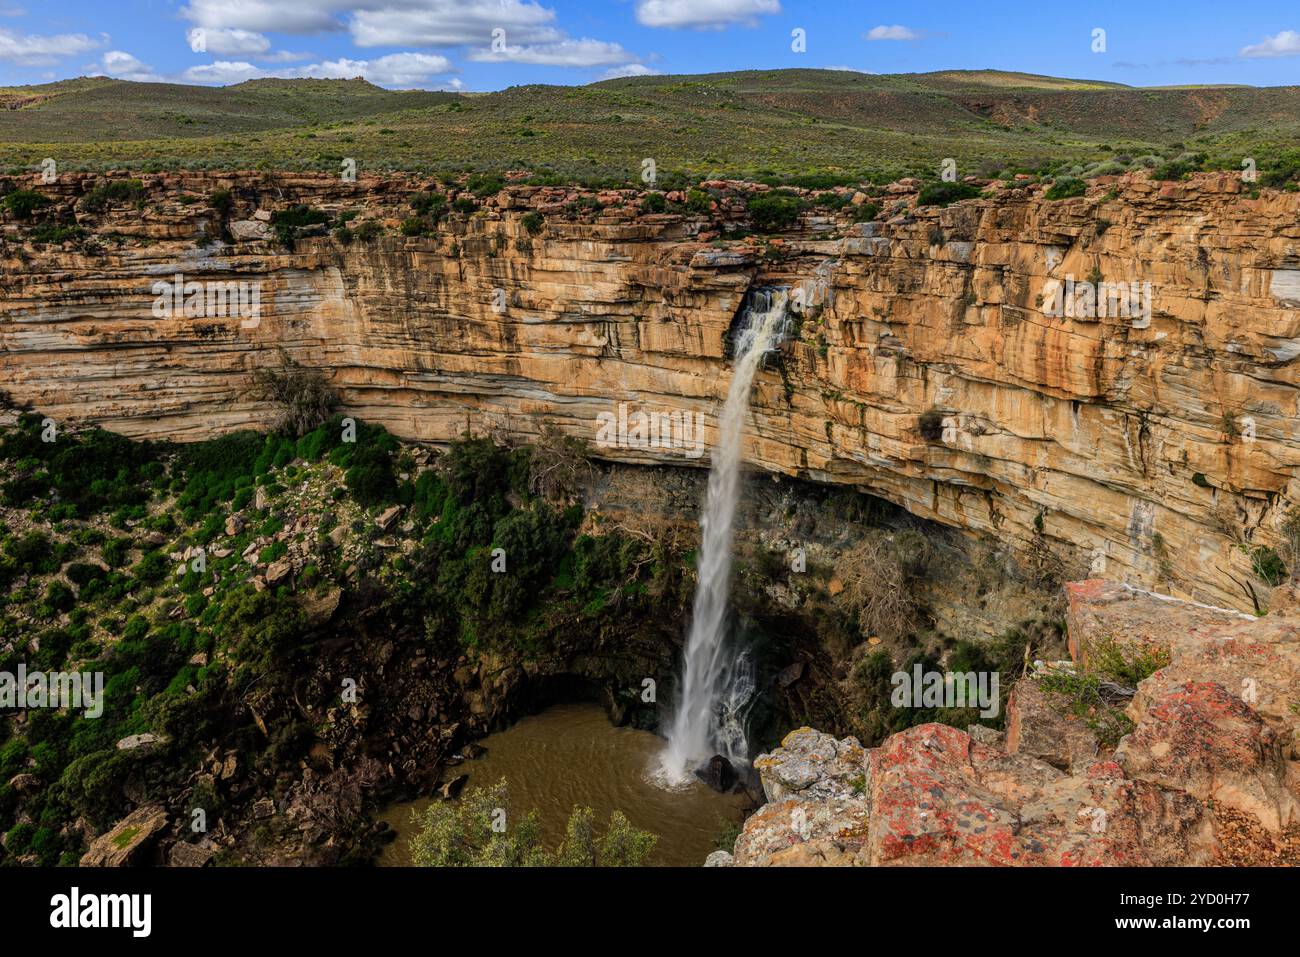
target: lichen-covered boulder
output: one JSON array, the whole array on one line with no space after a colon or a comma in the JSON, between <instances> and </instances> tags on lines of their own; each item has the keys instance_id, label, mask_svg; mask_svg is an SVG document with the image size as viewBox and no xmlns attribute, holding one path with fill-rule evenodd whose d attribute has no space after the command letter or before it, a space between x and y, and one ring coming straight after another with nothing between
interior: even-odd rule
<instances>
[{"instance_id":1,"label":"lichen-covered boulder","mask_svg":"<svg viewBox=\"0 0 1300 957\"><path fill-rule=\"evenodd\" d=\"M1136 729L1121 741L1115 757L1129 777L1176 789L1204 801L1211 801L1252 814L1266 827L1276 832L1300 817L1300 804L1284 785L1285 768L1281 740L1256 711L1217 682L1188 682L1149 702Z\"/></svg>"}]
</instances>

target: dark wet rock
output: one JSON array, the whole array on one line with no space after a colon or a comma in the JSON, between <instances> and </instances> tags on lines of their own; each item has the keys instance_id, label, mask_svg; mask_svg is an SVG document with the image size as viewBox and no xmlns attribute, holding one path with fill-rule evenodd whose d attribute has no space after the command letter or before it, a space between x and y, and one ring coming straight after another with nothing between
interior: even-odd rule
<instances>
[{"instance_id":1,"label":"dark wet rock","mask_svg":"<svg viewBox=\"0 0 1300 957\"><path fill-rule=\"evenodd\" d=\"M722 793L730 791L737 779L735 771L730 762L721 755L715 754L703 767L696 769L695 774L711 788Z\"/></svg>"},{"instance_id":2,"label":"dark wet rock","mask_svg":"<svg viewBox=\"0 0 1300 957\"><path fill-rule=\"evenodd\" d=\"M468 774L461 774L445 782L438 790L439 795L442 800L451 800L458 796L463 789L468 780Z\"/></svg>"}]
</instances>

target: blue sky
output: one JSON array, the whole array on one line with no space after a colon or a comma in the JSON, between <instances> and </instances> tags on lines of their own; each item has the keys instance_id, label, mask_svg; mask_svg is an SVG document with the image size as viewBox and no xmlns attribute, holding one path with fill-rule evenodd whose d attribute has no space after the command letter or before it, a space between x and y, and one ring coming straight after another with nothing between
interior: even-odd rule
<instances>
[{"instance_id":1,"label":"blue sky","mask_svg":"<svg viewBox=\"0 0 1300 957\"><path fill-rule=\"evenodd\" d=\"M1143 86L1194 83L1294 84L1300 81L1300 4L1293 2L1095 2L1086 4L888 3L818 0L106 0L0 0L0 84L13 85L98 73L130 79L223 84L259 76L365 77L387 87L487 91L523 83L584 83L610 76L640 73L693 73L757 68L832 67L882 73L991 68L1104 80ZM795 30L803 31L805 50L793 50ZM1104 31L1104 50L1094 51L1097 29Z\"/></svg>"}]
</instances>

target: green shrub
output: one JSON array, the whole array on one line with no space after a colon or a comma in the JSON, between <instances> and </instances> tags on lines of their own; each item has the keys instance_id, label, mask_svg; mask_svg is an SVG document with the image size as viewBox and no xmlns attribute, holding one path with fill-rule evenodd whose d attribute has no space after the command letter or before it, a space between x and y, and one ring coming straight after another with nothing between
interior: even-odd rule
<instances>
[{"instance_id":1,"label":"green shrub","mask_svg":"<svg viewBox=\"0 0 1300 957\"><path fill-rule=\"evenodd\" d=\"M498 193L504 187L504 183L500 176L493 174L474 174L469 177L466 188L480 199Z\"/></svg>"},{"instance_id":2,"label":"green shrub","mask_svg":"<svg viewBox=\"0 0 1300 957\"><path fill-rule=\"evenodd\" d=\"M46 223L37 226L28 234L27 239L35 245L56 245L81 238L87 233L84 228L74 225L59 225Z\"/></svg>"},{"instance_id":3,"label":"green shrub","mask_svg":"<svg viewBox=\"0 0 1300 957\"><path fill-rule=\"evenodd\" d=\"M50 205L52 201L44 195L32 190L20 189L6 194L0 203L10 214L19 219L29 219L36 210Z\"/></svg>"},{"instance_id":4,"label":"green shrub","mask_svg":"<svg viewBox=\"0 0 1300 957\"><path fill-rule=\"evenodd\" d=\"M852 222L865 222L873 220L879 215L880 208L877 204L871 203L864 203L854 208L851 214Z\"/></svg>"},{"instance_id":5,"label":"green shrub","mask_svg":"<svg viewBox=\"0 0 1300 957\"><path fill-rule=\"evenodd\" d=\"M634 828L619 811L612 812L607 829L601 837L596 835L592 809L575 807L570 816L563 841L553 853L543 846L541 829L536 811L531 811L502 833L493 827L499 809L508 807L507 785L503 779L493 786L474 789L456 801L431 804L418 819L419 831L411 843L412 860L417 866L438 867L494 866L509 867L561 866L566 867L628 867L644 865L657 843L656 835Z\"/></svg>"},{"instance_id":6,"label":"green shrub","mask_svg":"<svg viewBox=\"0 0 1300 957\"><path fill-rule=\"evenodd\" d=\"M1045 193L1045 198L1053 201L1063 199L1084 196L1088 185L1084 180L1067 177L1063 177L1056 180Z\"/></svg>"},{"instance_id":7,"label":"green shrub","mask_svg":"<svg viewBox=\"0 0 1300 957\"><path fill-rule=\"evenodd\" d=\"M143 183L138 179L110 181L96 187L80 199L81 208L91 212L102 212L114 203L140 200L144 194Z\"/></svg>"},{"instance_id":8,"label":"green shrub","mask_svg":"<svg viewBox=\"0 0 1300 957\"><path fill-rule=\"evenodd\" d=\"M399 231L403 236L412 237L418 237L428 235L433 231L431 225L427 220L416 217L412 217L403 220L399 226Z\"/></svg>"},{"instance_id":9,"label":"green shrub","mask_svg":"<svg viewBox=\"0 0 1300 957\"><path fill-rule=\"evenodd\" d=\"M5 553L14 560L19 571L31 575L52 573L58 570L59 563L56 551L48 536L38 531L29 531L19 538L9 540L4 547Z\"/></svg>"},{"instance_id":10,"label":"green shrub","mask_svg":"<svg viewBox=\"0 0 1300 957\"><path fill-rule=\"evenodd\" d=\"M713 197L705 191L695 188L688 190L685 204L688 211L698 214L708 214L712 212Z\"/></svg>"},{"instance_id":11,"label":"green shrub","mask_svg":"<svg viewBox=\"0 0 1300 957\"><path fill-rule=\"evenodd\" d=\"M233 207L233 197L230 189L219 189L212 192L209 196L208 201L208 205L223 218L229 215Z\"/></svg>"},{"instance_id":12,"label":"green shrub","mask_svg":"<svg viewBox=\"0 0 1300 957\"><path fill-rule=\"evenodd\" d=\"M756 229L767 232L791 228L797 221L803 205L798 196L780 191L753 195L749 200L747 206L751 221Z\"/></svg>"},{"instance_id":13,"label":"green shrub","mask_svg":"<svg viewBox=\"0 0 1300 957\"><path fill-rule=\"evenodd\" d=\"M537 212L529 212L522 217L521 222L524 227L530 236L535 236L541 233L544 227L545 221L543 216Z\"/></svg>"},{"instance_id":14,"label":"green shrub","mask_svg":"<svg viewBox=\"0 0 1300 957\"><path fill-rule=\"evenodd\" d=\"M961 182L939 182L929 184L922 188L919 194L917 202L917 206L932 206L945 207L953 203L979 196L981 191L979 187L969 183Z\"/></svg>"},{"instance_id":15,"label":"green shrub","mask_svg":"<svg viewBox=\"0 0 1300 957\"><path fill-rule=\"evenodd\" d=\"M354 452L351 458L351 464L345 472L345 483L349 492L357 503L366 506L390 503L396 496L397 488L390 450L373 443L365 443Z\"/></svg>"},{"instance_id":16,"label":"green shrub","mask_svg":"<svg viewBox=\"0 0 1300 957\"><path fill-rule=\"evenodd\" d=\"M1185 179L1195 168L1191 163L1181 160L1174 160L1159 165L1151 172L1151 179L1161 181L1176 181Z\"/></svg>"},{"instance_id":17,"label":"green shrub","mask_svg":"<svg viewBox=\"0 0 1300 957\"><path fill-rule=\"evenodd\" d=\"M271 217L271 225L280 244L290 249L294 248L295 239L303 229L316 225L324 225L330 222L330 214L306 204L295 204L287 209L274 212Z\"/></svg>"},{"instance_id":18,"label":"green shrub","mask_svg":"<svg viewBox=\"0 0 1300 957\"><path fill-rule=\"evenodd\" d=\"M660 213L664 212L667 206L666 198L662 192L650 192L643 195L641 199L641 207L644 212L651 213Z\"/></svg>"},{"instance_id":19,"label":"green shrub","mask_svg":"<svg viewBox=\"0 0 1300 957\"><path fill-rule=\"evenodd\" d=\"M1285 581L1287 576L1287 569L1282 559L1273 548L1266 546L1255 546L1250 553L1252 569L1258 577L1271 587L1275 587Z\"/></svg>"},{"instance_id":20,"label":"green shrub","mask_svg":"<svg viewBox=\"0 0 1300 957\"><path fill-rule=\"evenodd\" d=\"M410 206L417 214L430 218L435 222L447 211L447 200L444 194L435 192L417 194L410 202Z\"/></svg>"}]
</instances>

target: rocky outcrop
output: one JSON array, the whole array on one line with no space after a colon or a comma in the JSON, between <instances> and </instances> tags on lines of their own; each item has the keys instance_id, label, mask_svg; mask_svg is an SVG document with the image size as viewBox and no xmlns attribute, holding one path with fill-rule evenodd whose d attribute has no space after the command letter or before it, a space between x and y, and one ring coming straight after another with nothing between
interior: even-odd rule
<instances>
[{"instance_id":1,"label":"rocky outcrop","mask_svg":"<svg viewBox=\"0 0 1300 957\"><path fill-rule=\"evenodd\" d=\"M1112 583L1089 581L1069 585L1072 648L1095 647L1130 628L1140 644L1150 643L1168 654L1170 663L1140 683L1129 709L1135 727L1110 755L1080 723L1052 709L1038 675L1023 678L1013 691L1005 740L937 724L915 726L866 751L853 739L838 740L805 727L788 735L777 750L754 761L769 802L748 819L734 849L735 866L818 865L1186 865L1251 862L1237 842L1220 834L1253 833L1263 848L1255 862L1281 863L1276 849L1300 847L1300 780L1296 728L1300 721L1300 621L1286 613L1248 622L1222 609L1188 607L1169 598Z\"/></svg>"},{"instance_id":2,"label":"rocky outcrop","mask_svg":"<svg viewBox=\"0 0 1300 957\"><path fill-rule=\"evenodd\" d=\"M95 839L80 861L81 866L100 866L115 867L142 862L153 842L166 827L168 822L166 809L158 805L148 805L137 809L116 824L112 829Z\"/></svg>"},{"instance_id":3,"label":"rocky outcrop","mask_svg":"<svg viewBox=\"0 0 1300 957\"><path fill-rule=\"evenodd\" d=\"M795 230L774 239L719 239L719 222L744 216L738 184L711 184L719 197L712 215L643 213L635 191L605 191L600 211L574 211L575 190L515 186L443 219L430 235L400 236L396 229L424 181L253 174L143 176L145 201L91 214L72 205L99 180L73 173L40 188L88 233L61 246L33 246L21 221L5 224L0 301L0 380L12 399L62 421L91 421L137 436L191 439L241 427L268 428L274 415L248 391L251 373L285 350L300 362L327 370L348 411L412 439L441 442L468 430L528 439L547 423L594 441L601 415L637 410L702 412L705 448L717 441L713 415L727 387L727 337L750 289L771 284L797 289L801 308L782 358L757 381L745 457L762 468L823 482L857 484L922 516L996 537L1075 574L1085 570L1215 605L1250 609L1267 601L1254 550L1279 544L1278 522L1297 495L1297 357L1300 347L1300 196L1270 191L1255 199L1233 175L1202 175L1187 183L1152 183L1143 174L1096 182L1085 197L1051 203L1032 186L941 209L915 209L912 185L896 184L885 197L887 222L852 223L848 212L809 211ZM183 279L260 283L260 315L153 316L153 283ZM1051 317L1043 306L1067 279L1151 284L1151 316ZM287 250L258 225L296 201L386 224L376 238L305 235ZM598 448L611 459L705 465L679 448ZM233 207L224 218L203 199L222 187L233 190Z\"/></svg>"}]
</instances>

